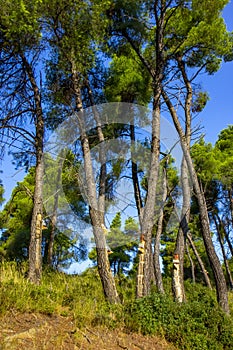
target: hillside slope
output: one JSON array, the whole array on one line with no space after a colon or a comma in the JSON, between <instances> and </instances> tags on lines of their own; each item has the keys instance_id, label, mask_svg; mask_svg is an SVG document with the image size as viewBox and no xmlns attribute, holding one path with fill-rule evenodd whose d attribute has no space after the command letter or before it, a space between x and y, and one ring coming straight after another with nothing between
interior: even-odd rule
<instances>
[{"instance_id":1,"label":"hillside slope","mask_svg":"<svg viewBox=\"0 0 233 350\"><path fill-rule=\"evenodd\" d=\"M137 350L175 350L175 348L163 340L156 337L146 337L139 334L132 333L128 334L121 330L110 330L106 328L96 327L98 328L88 327L83 329L79 329L74 326L73 320L69 317L56 316L54 315L50 316L36 313L18 313L10 310L4 317L0 318L1 327L0 334L0 349L5 350L9 349L14 350L30 349L31 350L74 350L78 349L89 350L94 350L98 349L103 350L116 350L120 349Z\"/></svg>"}]
</instances>

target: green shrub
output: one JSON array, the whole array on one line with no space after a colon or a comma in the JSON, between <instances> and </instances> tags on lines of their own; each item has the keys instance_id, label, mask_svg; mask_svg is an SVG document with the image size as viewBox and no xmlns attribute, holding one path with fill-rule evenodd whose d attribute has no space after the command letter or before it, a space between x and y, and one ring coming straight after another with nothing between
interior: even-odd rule
<instances>
[{"instance_id":1,"label":"green shrub","mask_svg":"<svg viewBox=\"0 0 233 350\"><path fill-rule=\"evenodd\" d=\"M232 349L233 343L233 319L225 315L218 307L212 296L212 292L206 294L210 294L208 299L205 294L204 300L199 300L204 289L200 288L198 292L194 296L197 300L191 300L184 304L179 304L174 302L171 297L159 295L155 293L148 297L137 300L127 306L127 314L126 323L127 327L134 331L139 331L144 334L154 334L164 336L169 341L176 345L179 349L192 350L228 350Z\"/></svg>"},{"instance_id":2,"label":"green shrub","mask_svg":"<svg viewBox=\"0 0 233 350\"><path fill-rule=\"evenodd\" d=\"M112 328L118 327L145 334L154 334L159 335L176 345L178 349L189 350L233 350L233 317L226 316L218 307L214 292L198 284L186 283L187 303L179 304L173 301L169 287L169 281L165 279L166 289L166 295L161 295L155 292L145 298L135 300L135 280L122 276L117 279L117 287L123 303L116 305L109 304L104 298L101 283L96 269L90 269L81 275L72 276L50 270L44 270L40 286L33 285L25 278L27 266L10 263L1 263L0 268L0 314L4 314L12 308L21 312L37 312L49 314L56 313L65 316L73 316L77 327L102 325ZM233 305L233 299L230 294L230 305Z\"/></svg>"}]
</instances>

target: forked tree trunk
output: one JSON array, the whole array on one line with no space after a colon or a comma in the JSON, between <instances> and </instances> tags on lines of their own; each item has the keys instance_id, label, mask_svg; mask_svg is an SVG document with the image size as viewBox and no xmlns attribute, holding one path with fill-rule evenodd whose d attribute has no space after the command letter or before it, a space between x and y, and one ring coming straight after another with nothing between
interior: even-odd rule
<instances>
[{"instance_id":1,"label":"forked tree trunk","mask_svg":"<svg viewBox=\"0 0 233 350\"><path fill-rule=\"evenodd\" d=\"M189 148L186 142L186 138L184 134L175 109L171 101L164 90L162 92L164 100L170 112L176 129L178 133L180 139L181 145L188 168L198 203L200 214L200 219L202 230L202 234L207 254L214 276L216 286L217 298L219 304L223 311L228 314L230 313L228 299L228 294L226 282L222 268L218 257L215 250L211 235L210 225L207 208L205 197L203 192L200 187L198 179L190 153Z\"/></svg>"},{"instance_id":2,"label":"forked tree trunk","mask_svg":"<svg viewBox=\"0 0 233 350\"><path fill-rule=\"evenodd\" d=\"M147 199L143 210L143 214L141 226L141 241L145 241L144 253L140 254L137 281L137 297L149 295L154 278L153 264L152 247L152 232L154 224L155 207L156 197L156 185L158 177L160 160L159 161L160 151L160 109L162 86L162 82L164 75L164 34L166 1L162 0L160 6L160 16L157 12L157 4L154 8L156 20L156 36L155 34L156 41L155 45L156 53L156 62L155 69L151 69L151 67L146 60L139 52L131 40L130 42L144 65L147 68L153 79L153 90L154 94L153 99L152 134L151 149L151 157L149 170Z\"/></svg>"},{"instance_id":3,"label":"forked tree trunk","mask_svg":"<svg viewBox=\"0 0 233 350\"><path fill-rule=\"evenodd\" d=\"M166 0L161 0L159 4L157 1L154 5L154 12L156 20L156 30L155 37L156 63L154 68L143 55L138 47L132 39L126 29L122 29L122 33L128 41L146 69L147 69L153 81L153 105L152 128L151 156L149 169L148 182L148 189L146 202L143 210L143 214L140 221L141 227L141 231L140 244L143 245L139 257L139 261L137 277L137 291L136 293L138 298L150 294L151 286L154 280L152 248L152 232L154 224L155 205L156 193L156 183L158 178L160 147L160 114L161 92L161 86L164 75L164 32L166 9Z\"/></svg>"},{"instance_id":4,"label":"forked tree trunk","mask_svg":"<svg viewBox=\"0 0 233 350\"><path fill-rule=\"evenodd\" d=\"M35 186L33 200L33 209L31 225L31 232L29 250L29 279L32 283L39 284L41 280L42 268L42 226L43 204L43 180L44 172L43 151L44 129L44 122L42 110L40 91L37 85L33 70L30 64L25 56L22 53L21 56L22 60L33 91L34 100L35 106L35 115L36 113L35 122L36 131L35 140L36 166L35 169Z\"/></svg>"},{"instance_id":5,"label":"forked tree trunk","mask_svg":"<svg viewBox=\"0 0 233 350\"><path fill-rule=\"evenodd\" d=\"M159 98L154 107L153 113L152 130L152 141L151 156L148 181L148 186L147 199L145 205L143 209L143 214L141 226L141 233L140 244L144 245L140 255L139 256L139 262L137 278L137 298L150 294L151 286L154 280L153 262L152 249L152 232L154 224L155 209L156 195L156 185L158 177L159 166L160 144L160 111Z\"/></svg>"}]
</instances>

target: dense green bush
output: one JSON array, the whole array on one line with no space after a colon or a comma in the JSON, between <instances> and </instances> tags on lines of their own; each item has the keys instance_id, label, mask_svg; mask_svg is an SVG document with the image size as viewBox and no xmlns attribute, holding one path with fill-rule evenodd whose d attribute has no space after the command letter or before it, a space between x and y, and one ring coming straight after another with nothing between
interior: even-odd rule
<instances>
[{"instance_id":1,"label":"dense green bush","mask_svg":"<svg viewBox=\"0 0 233 350\"><path fill-rule=\"evenodd\" d=\"M122 304L112 305L106 302L103 295L101 283L96 269L90 269L81 275L71 276L50 270L44 270L41 285L37 286L33 285L25 278L27 266L10 263L0 263L0 314L4 314L12 309L21 312L37 312L49 314L60 314L64 316L72 316L77 327L102 325L112 328L126 328L131 331L140 332L144 334L154 334L159 335L176 345L178 349L191 350L233 350L233 318L222 313L215 299L215 293L200 285L193 285L187 282L185 286L188 301L184 304L178 304L173 301L169 288L170 282L165 280L166 294L163 296L155 292L148 297L135 300L135 285L134 281L124 276L119 277L116 281ZM230 294L230 305L233 305L232 297Z\"/></svg>"},{"instance_id":2,"label":"dense green bush","mask_svg":"<svg viewBox=\"0 0 233 350\"><path fill-rule=\"evenodd\" d=\"M134 331L139 331L144 334L155 334L164 336L169 341L176 345L179 349L192 350L229 350L233 348L233 321L231 317L225 315L218 307L212 292L201 286L195 286L195 288L189 287L189 301L184 304L175 303L171 297L167 296L163 296L155 292L151 296L137 300L127 306L127 312L126 323L127 327Z\"/></svg>"}]
</instances>

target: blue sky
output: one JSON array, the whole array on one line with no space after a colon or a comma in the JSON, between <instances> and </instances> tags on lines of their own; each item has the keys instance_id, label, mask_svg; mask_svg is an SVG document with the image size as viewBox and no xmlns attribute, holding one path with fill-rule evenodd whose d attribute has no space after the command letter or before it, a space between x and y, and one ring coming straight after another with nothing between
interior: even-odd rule
<instances>
[{"instance_id":1,"label":"blue sky","mask_svg":"<svg viewBox=\"0 0 233 350\"><path fill-rule=\"evenodd\" d=\"M233 124L233 62L229 62L227 63L223 63L221 68L217 73L212 76L207 76L205 75L201 76L199 82L201 83L202 89L208 92L210 99L202 113L198 117L194 123L200 123L203 127L202 131L205 135L205 140L214 144L221 130L227 127L228 125ZM0 168L3 172L0 177L3 181L5 192L5 198L9 199L12 190L16 185L25 175L24 170L16 171L11 163L11 160L8 156L5 161L0 164ZM229 31L233 31L233 0L224 9L223 15Z\"/></svg>"},{"instance_id":2,"label":"blue sky","mask_svg":"<svg viewBox=\"0 0 233 350\"><path fill-rule=\"evenodd\" d=\"M205 108L198 118L201 122L204 127L203 131L205 134L205 140L208 142L215 143L217 139L218 135L222 129L226 128L228 125L233 124L233 62L226 62L228 63L223 63L221 69L217 73L212 76L203 75L200 81L202 85L203 90L207 91L210 97L210 100L207 104ZM233 0L225 7L223 14L227 27L228 31L233 31Z\"/></svg>"}]
</instances>

